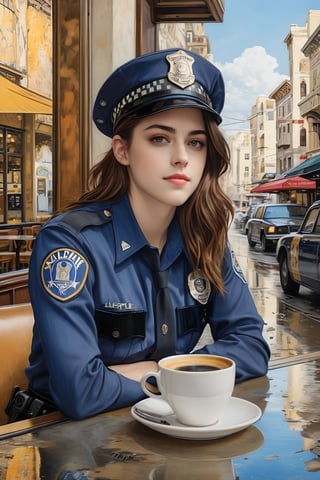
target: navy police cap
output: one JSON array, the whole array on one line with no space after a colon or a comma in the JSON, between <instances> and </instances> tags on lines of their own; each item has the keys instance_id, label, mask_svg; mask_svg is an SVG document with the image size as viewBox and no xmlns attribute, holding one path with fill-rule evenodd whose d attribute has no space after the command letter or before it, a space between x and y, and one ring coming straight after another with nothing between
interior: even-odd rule
<instances>
[{"instance_id":1,"label":"navy police cap","mask_svg":"<svg viewBox=\"0 0 320 480\"><path fill-rule=\"evenodd\" d=\"M139 117L178 107L196 107L211 112L216 123L220 124L222 120L220 114L223 107L225 94L224 83L221 72L210 62L203 57L191 51L180 49L171 49L158 51L140 56L126 63L115 70L100 88L94 105L93 116L94 121L99 130L108 137L112 137L115 129L127 115L134 115Z\"/></svg>"}]
</instances>

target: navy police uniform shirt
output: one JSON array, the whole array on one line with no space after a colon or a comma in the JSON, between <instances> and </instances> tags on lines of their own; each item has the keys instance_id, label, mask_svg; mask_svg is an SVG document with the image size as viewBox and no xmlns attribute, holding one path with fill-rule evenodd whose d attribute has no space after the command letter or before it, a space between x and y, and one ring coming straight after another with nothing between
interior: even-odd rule
<instances>
[{"instance_id":1,"label":"navy police uniform shirt","mask_svg":"<svg viewBox=\"0 0 320 480\"><path fill-rule=\"evenodd\" d=\"M48 222L38 234L30 263L30 294L35 316L35 322L30 363L26 371L32 389L53 401L64 414L72 418L82 418L107 410L128 406L144 398L140 384L109 369L109 365L137 362L151 358L155 347L154 300L156 292L146 250L151 248L140 230L126 195L116 202L99 202L60 214ZM199 302L192 294L188 277L192 270L177 220L175 218L169 229L167 242L161 256L161 270L169 269L168 284L176 318L176 354L189 353L194 349L207 323L209 323L214 341L196 352L229 356L236 361L236 381L265 374L269 357L269 349L262 335L263 321L258 314L247 285L228 247L224 263L225 296L218 295L213 289L204 301Z\"/></svg>"}]
</instances>

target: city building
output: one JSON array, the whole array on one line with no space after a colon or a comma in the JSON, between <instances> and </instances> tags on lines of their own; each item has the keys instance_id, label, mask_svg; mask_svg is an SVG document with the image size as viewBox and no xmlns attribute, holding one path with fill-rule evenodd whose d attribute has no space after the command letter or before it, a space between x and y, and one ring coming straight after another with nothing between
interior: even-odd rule
<instances>
[{"instance_id":1,"label":"city building","mask_svg":"<svg viewBox=\"0 0 320 480\"><path fill-rule=\"evenodd\" d=\"M309 189L302 190L297 183L295 188L291 181L287 191L283 185L275 184L281 181L276 179L298 165L312 155L320 154L320 89L319 76L320 54L320 10L310 10L307 15L306 25L301 27L294 24L290 25L290 31L283 41L287 44L290 70L290 79L283 81L269 96L258 96L250 117L252 173L253 193L274 193L281 192L279 198L294 199L309 204L316 195L316 191ZM265 185L265 181L271 181L270 185Z\"/></svg>"},{"instance_id":2,"label":"city building","mask_svg":"<svg viewBox=\"0 0 320 480\"><path fill-rule=\"evenodd\" d=\"M302 51L309 61L310 69L310 74L307 81L305 94L298 105L301 115L305 120L307 126L306 141L306 154L305 158L320 154L320 11L310 11L308 24L312 33L308 35L308 39L302 48Z\"/></svg>"},{"instance_id":3,"label":"city building","mask_svg":"<svg viewBox=\"0 0 320 480\"><path fill-rule=\"evenodd\" d=\"M242 131L228 137L227 141L229 146L231 159L231 169L227 177L222 178L224 190L232 200L235 207L243 211L247 208L250 202L250 197L252 170L251 147L251 136L250 131Z\"/></svg>"},{"instance_id":4,"label":"city building","mask_svg":"<svg viewBox=\"0 0 320 480\"><path fill-rule=\"evenodd\" d=\"M276 101L266 95L260 95L257 99L255 105L251 108L250 125L252 156L252 183L256 183L260 181L268 175L269 177L276 174Z\"/></svg>"},{"instance_id":5,"label":"city building","mask_svg":"<svg viewBox=\"0 0 320 480\"><path fill-rule=\"evenodd\" d=\"M292 90L290 80L284 80L269 96L274 99L276 103L276 143L277 147L276 168L276 172L281 173L292 167L292 127L291 129L292 121Z\"/></svg>"}]
</instances>

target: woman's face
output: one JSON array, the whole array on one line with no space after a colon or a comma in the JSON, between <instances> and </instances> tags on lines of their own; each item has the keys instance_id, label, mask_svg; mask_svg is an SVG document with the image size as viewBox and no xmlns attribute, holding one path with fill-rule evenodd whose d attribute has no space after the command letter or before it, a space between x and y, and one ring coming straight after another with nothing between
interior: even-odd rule
<instances>
[{"instance_id":1,"label":"woman's face","mask_svg":"<svg viewBox=\"0 0 320 480\"><path fill-rule=\"evenodd\" d=\"M118 148L122 140L117 134L112 141L117 160L128 167L130 182L129 194L133 200L144 201L146 206L151 202L159 202L168 206L175 207L183 205L195 190L202 176L206 161L207 151L207 137L204 120L200 110L193 108L177 108L143 118L135 128L128 148L124 142L122 146L122 150Z\"/></svg>"}]
</instances>

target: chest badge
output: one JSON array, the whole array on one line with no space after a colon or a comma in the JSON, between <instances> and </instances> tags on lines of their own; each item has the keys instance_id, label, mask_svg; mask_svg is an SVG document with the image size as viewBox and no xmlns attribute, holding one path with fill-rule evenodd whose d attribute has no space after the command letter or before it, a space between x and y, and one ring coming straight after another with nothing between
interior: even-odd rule
<instances>
[{"instance_id":1,"label":"chest badge","mask_svg":"<svg viewBox=\"0 0 320 480\"><path fill-rule=\"evenodd\" d=\"M195 271L191 272L188 276L188 285L191 296L196 300L202 304L207 304L211 291L211 287L210 283L204 276L200 269L196 269Z\"/></svg>"}]
</instances>

